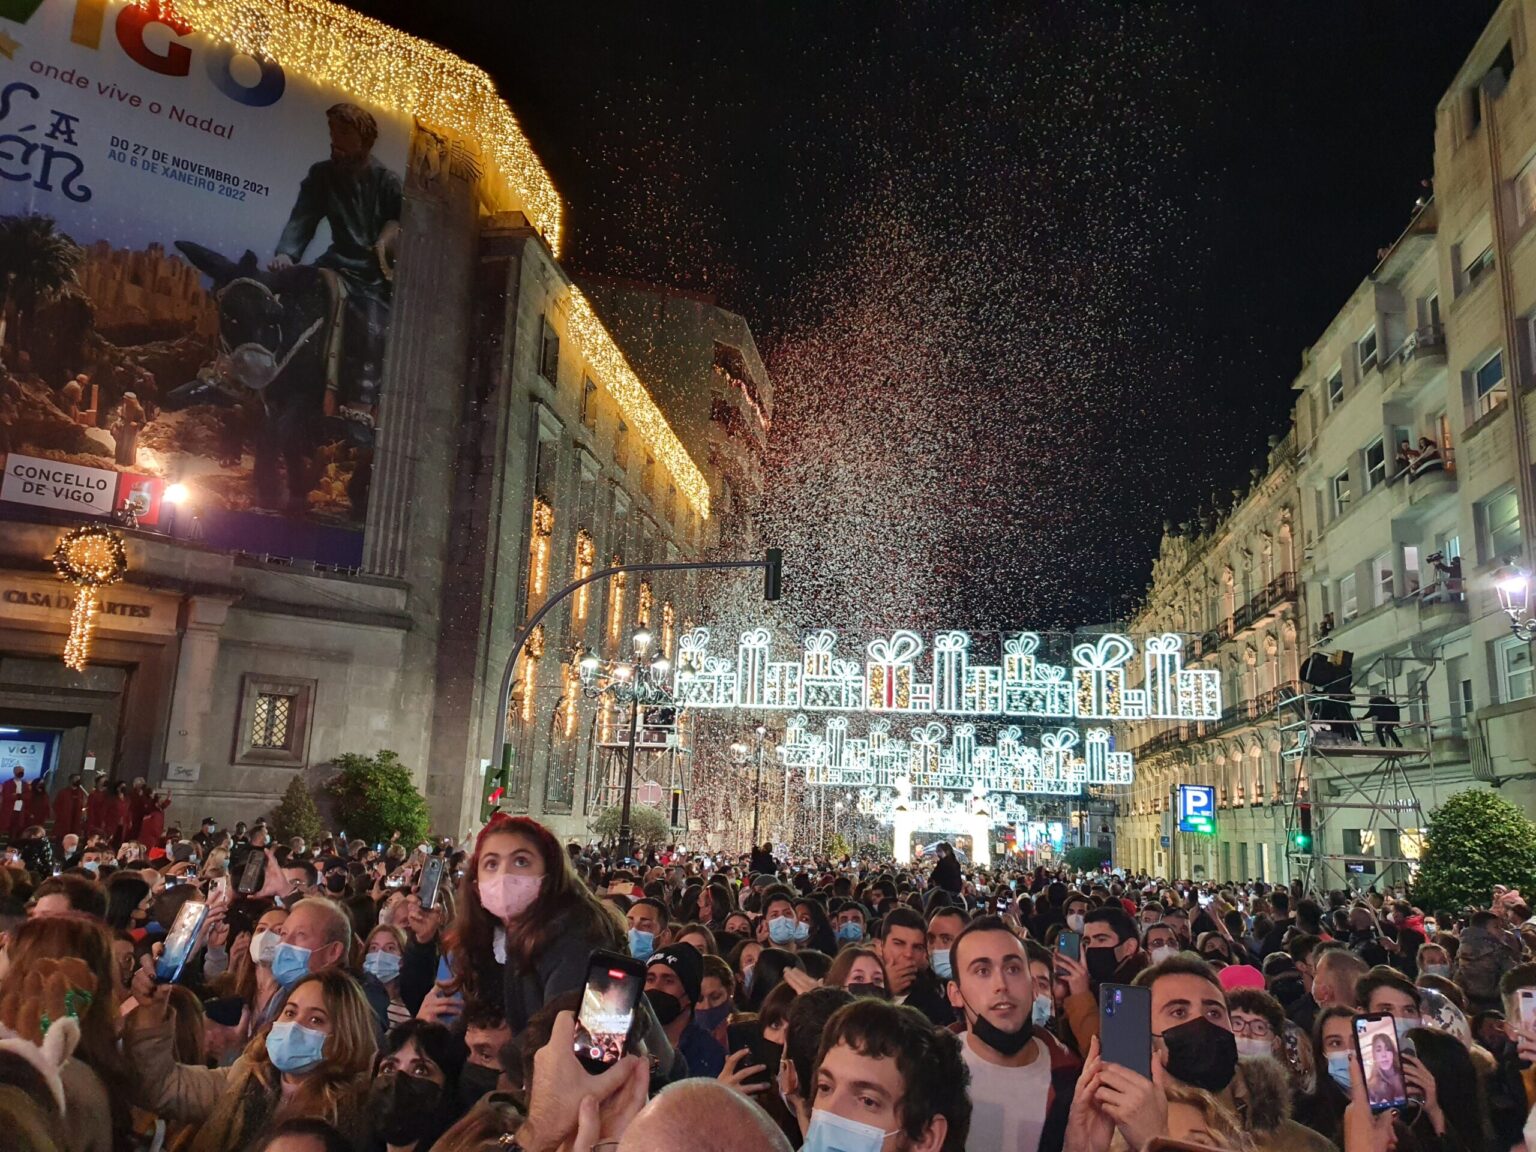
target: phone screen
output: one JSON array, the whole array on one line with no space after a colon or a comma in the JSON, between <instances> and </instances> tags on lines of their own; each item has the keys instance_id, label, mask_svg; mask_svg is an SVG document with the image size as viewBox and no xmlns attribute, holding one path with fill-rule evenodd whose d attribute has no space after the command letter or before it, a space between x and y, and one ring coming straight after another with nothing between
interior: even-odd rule
<instances>
[{"instance_id":1,"label":"phone screen","mask_svg":"<svg viewBox=\"0 0 1536 1152\"><path fill-rule=\"evenodd\" d=\"M423 909L428 910L435 908L445 868L445 864L441 857L433 857L427 861L423 869L418 892L420 902Z\"/></svg>"},{"instance_id":2,"label":"phone screen","mask_svg":"<svg viewBox=\"0 0 1536 1152\"><path fill-rule=\"evenodd\" d=\"M179 910L165 941L162 952L156 963L155 976L159 983L174 983L179 979L190 956L199 931L208 913L208 907L206 903L187 901Z\"/></svg>"},{"instance_id":3,"label":"phone screen","mask_svg":"<svg viewBox=\"0 0 1536 1152\"><path fill-rule=\"evenodd\" d=\"M261 889L264 877L266 860L265 850L252 848L247 855L236 889L240 894L247 895L253 894Z\"/></svg>"},{"instance_id":4,"label":"phone screen","mask_svg":"<svg viewBox=\"0 0 1536 1152\"><path fill-rule=\"evenodd\" d=\"M1527 1032L1536 1031L1536 988L1523 988L1518 990L1518 1022Z\"/></svg>"},{"instance_id":5,"label":"phone screen","mask_svg":"<svg viewBox=\"0 0 1536 1152\"><path fill-rule=\"evenodd\" d=\"M1100 986L1100 1024L1101 1054L1104 1061L1124 1067L1147 1079L1151 1079L1151 989L1125 985L1106 984Z\"/></svg>"},{"instance_id":6,"label":"phone screen","mask_svg":"<svg viewBox=\"0 0 1536 1152\"><path fill-rule=\"evenodd\" d=\"M1355 1040L1371 1110L1377 1112L1403 1107L1407 1102L1407 1092L1393 1017L1381 1014L1354 1017Z\"/></svg>"},{"instance_id":7,"label":"phone screen","mask_svg":"<svg viewBox=\"0 0 1536 1152\"><path fill-rule=\"evenodd\" d=\"M1062 955L1076 961L1081 960L1081 937L1079 933L1071 930L1063 930L1057 937L1057 951Z\"/></svg>"},{"instance_id":8,"label":"phone screen","mask_svg":"<svg viewBox=\"0 0 1536 1152\"><path fill-rule=\"evenodd\" d=\"M590 961L575 1032L574 1051L584 1066L595 1074L606 1070L621 1058L632 1025L637 1004L643 992L645 975L644 966L631 958L601 951L594 952Z\"/></svg>"}]
</instances>

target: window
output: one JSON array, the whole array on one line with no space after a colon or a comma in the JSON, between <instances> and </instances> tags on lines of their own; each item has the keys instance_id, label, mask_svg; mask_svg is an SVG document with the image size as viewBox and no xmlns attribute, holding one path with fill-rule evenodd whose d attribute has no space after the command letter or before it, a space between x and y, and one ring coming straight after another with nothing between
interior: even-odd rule
<instances>
[{"instance_id":1,"label":"window","mask_svg":"<svg viewBox=\"0 0 1536 1152\"><path fill-rule=\"evenodd\" d=\"M642 466L641 477L641 488L644 495L651 499L654 495L655 459L647 455Z\"/></svg>"},{"instance_id":2,"label":"window","mask_svg":"<svg viewBox=\"0 0 1536 1152\"><path fill-rule=\"evenodd\" d=\"M289 694L261 692L257 694L254 706L249 741L252 748L267 750L287 750L290 746L295 697Z\"/></svg>"},{"instance_id":3,"label":"window","mask_svg":"<svg viewBox=\"0 0 1536 1152\"><path fill-rule=\"evenodd\" d=\"M615 465L621 470L627 470L629 457L628 444L628 426L621 418L616 425L614 434L613 457Z\"/></svg>"},{"instance_id":4,"label":"window","mask_svg":"<svg viewBox=\"0 0 1536 1152\"><path fill-rule=\"evenodd\" d=\"M1496 352L1473 371L1475 411L1478 418L1489 414L1508 400L1508 389L1502 366L1502 352Z\"/></svg>"},{"instance_id":5,"label":"window","mask_svg":"<svg viewBox=\"0 0 1536 1152\"><path fill-rule=\"evenodd\" d=\"M668 483L664 501L664 516L669 524L674 522L676 507L676 489L674 484Z\"/></svg>"},{"instance_id":6,"label":"window","mask_svg":"<svg viewBox=\"0 0 1536 1152\"><path fill-rule=\"evenodd\" d=\"M1339 581L1340 618L1343 622L1352 619L1358 615L1358 604L1355 573L1351 572L1342 577Z\"/></svg>"},{"instance_id":7,"label":"window","mask_svg":"<svg viewBox=\"0 0 1536 1152\"><path fill-rule=\"evenodd\" d=\"M1351 497L1349 473L1347 469L1334 477L1331 483L1332 509L1334 518L1341 516L1348 510Z\"/></svg>"},{"instance_id":8,"label":"window","mask_svg":"<svg viewBox=\"0 0 1536 1152\"><path fill-rule=\"evenodd\" d=\"M1494 642L1498 672L1501 702L1508 702L1526 699L1536 694L1536 665L1533 661L1530 643L1514 636L1509 636Z\"/></svg>"},{"instance_id":9,"label":"window","mask_svg":"<svg viewBox=\"0 0 1536 1152\"><path fill-rule=\"evenodd\" d=\"M234 759L236 763L304 767L306 761L309 717L316 682L309 680L248 675L243 678L239 718L237 722Z\"/></svg>"},{"instance_id":10,"label":"window","mask_svg":"<svg viewBox=\"0 0 1536 1152\"><path fill-rule=\"evenodd\" d=\"M1515 179L1514 188L1518 225L1523 227L1536 213L1536 156L1525 164Z\"/></svg>"},{"instance_id":11,"label":"window","mask_svg":"<svg viewBox=\"0 0 1536 1152\"><path fill-rule=\"evenodd\" d=\"M1404 567L1405 595L1412 596L1419 592L1421 583L1419 549L1415 546L1405 546L1403 551L1404 557Z\"/></svg>"},{"instance_id":12,"label":"window","mask_svg":"<svg viewBox=\"0 0 1536 1152\"><path fill-rule=\"evenodd\" d=\"M1383 553L1373 561L1373 571L1375 575L1376 591L1375 604L1380 605L1391 603L1394 597L1394 572L1392 553Z\"/></svg>"},{"instance_id":13,"label":"window","mask_svg":"<svg viewBox=\"0 0 1536 1152\"><path fill-rule=\"evenodd\" d=\"M1387 464L1384 440L1379 437L1365 449L1366 474L1365 479L1365 490L1369 492L1385 481Z\"/></svg>"},{"instance_id":14,"label":"window","mask_svg":"<svg viewBox=\"0 0 1536 1152\"><path fill-rule=\"evenodd\" d=\"M543 327L542 341L540 350L539 373L543 378L552 384L558 384L559 336L546 320Z\"/></svg>"},{"instance_id":15,"label":"window","mask_svg":"<svg viewBox=\"0 0 1536 1152\"><path fill-rule=\"evenodd\" d=\"M584 378L580 412L580 423L589 429L595 429L597 420L597 385L589 378Z\"/></svg>"},{"instance_id":16,"label":"window","mask_svg":"<svg viewBox=\"0 0 1536 1152\"><path fill-rule=\"evenodd\" d=\"M1484 501L1479 507L1484 536L1485 551L1482 559L1486 564L1506 557L1517 556L1522 552L1523 541L1516 490L1511 488Z\"/></svg>"},{"instance_id":17,"label":"window","mask_svg":"<svg viewBox=\"0 0 1536 1152\"><path fill-rule=\"evenodd\" d=\"M1328 411L1332 411L1342 403L1344 398L1344 383L1342 369L1337 367L1327 380Z\"/></svg>"},{"instance_id":18,"label":"window","mask_svg":"<svg viewBox=\"0 0 1536 1152\"><path fill-rule=\"evenodd\" d=\"M1493 266L1492 230L1489 218L1483 217L1463 237L1457 247L1457 254L1461 268L1462 292L1468 291L1477 285Z\"/></svg>"},{"instance_id":19,"label":"window","mask_svg":"<svg viewBox=\"0 0 1536 1152\"><path fill-rule=\"evenodd\" d=\"M1343 851L1346 856L1372 856L1376 854L1377 842L1376 830L1347 828L1342 830Z\"/></svg>"},{"instance_id":20,"label":"window","mask_svg":"<svg viewBox=\"0 0 1536 1152\"><path fill-rule=\"evenodd\" d=\"M1377 362L1377 333L1374 325L1357 341L1357 352L1359 368L1362 374L1376 366Z\"/></svg>"}]
</instances>

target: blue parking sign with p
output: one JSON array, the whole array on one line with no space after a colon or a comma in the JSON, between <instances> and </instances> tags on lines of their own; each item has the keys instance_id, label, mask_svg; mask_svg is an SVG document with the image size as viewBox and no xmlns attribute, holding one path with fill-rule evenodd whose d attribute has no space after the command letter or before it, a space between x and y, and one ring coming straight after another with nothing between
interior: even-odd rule
<instances>
[{"instance_id":1,"label":"blue parking sign with p","mask_svg":"<svg viewBox=\"0 0 1536 1152\"><path fill-rule=\"evenodd\" d=\"M1214 833L1215 809L1215 788L1211 786L1193 785L1179 785L1178 790L1178 827L1181 832Z\"/></svg>"}]
</instances>

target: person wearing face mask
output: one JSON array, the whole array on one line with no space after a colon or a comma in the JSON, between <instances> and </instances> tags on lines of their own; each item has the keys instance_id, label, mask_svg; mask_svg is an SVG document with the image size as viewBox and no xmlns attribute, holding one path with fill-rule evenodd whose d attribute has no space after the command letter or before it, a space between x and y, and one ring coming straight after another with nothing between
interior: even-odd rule
<instances>
[{"instance_id":1,"label":"person wearing face mask","mask_svg":"<svg viewBox=\"0 0 1536 1152\"><path fill-rule=\"evenodd\" d=\"M1429 976L1451 980L1451 960L1449 954L1443 945L1436 943L1427 943L1420 946L1416 959L1419 977Z\"/></svg>"},{"instance_id":2,"label":"person wearing face mask","mask_svg":"<svg viewBox=\"0 0 1536 1152\"><path fill-rule=\"evenodd\" d=\"M735 979L729 964L720 957L706 954L702 957L703 969L699 998L695 1012L695 1022L713 1037L723 1050L727 1047L729 1017L734 1008Z\"/></svg>"},{"instance_id":3,"label":"person wearing face mask","mask_svg":"<svg viewBox=\"0 0 1536 1152\"><path fill-rule=\"evenodd\" d=\"M348 961L353 937L350 919L336 904L322 898L302 899L292 906L283 927L283 936L272 952L271 973L285 995L274 996L263 1013L255 1018L257 1028L281 1015L285 996L296 984L307 976L345 967ZM377 978L364 972L358 982L375 1015L376 1039L382 1038L387 1028L390 995Z\"/></svg>"},{"instance_id":4,"label":"person wearing face mask","mask_svg":"<svg viewBox=\"0 0 1536 1152\"><path fill-rule=\"evenodd\" d=\"M646 897L635 901L626 912L628 949L631 956L643 963L650 957L668 927L670 920L665 904L657 899Z\"/></svg>"},{"instance_id":5,"label":"person wearing face mask","mask_svg":"<svg viewBox=\"0 0 1536 1152\"><path fill-rule=\"evenodd\" d=\"M439 888L434 908L426 909L421 904L419 888L404 895L395 908L392 923L405 933L406 943L399 980L400 998L413 1015L419 1012L438 980L450 975L443 961L441 944L444 926L454 920L455 898L453 888L445 881ZM436 1022L449 1024L448 1016L441 1014Z\"/></svg>"},{"instance_id":6,"label":"person wearing face mask","mask_svg":"<svg viewBox=\"0 0 1536 1152\"><path fill-rule=\"evenodd\" d=\"M672 1047L687 1061L688 1076L716 1078L725 1066L725 1050L695 1019L696 1005L700 997L703 974L703 960L698 950L687 944L675 944L653 953L647 962L645 994Z\"/></svg>"},{"instance_id":7,"label":"person wearing face mask","mask_svg":"<svg viewBox=\"0 0 1536 1152\"><path fill-rule=\"evenodd\" d=\"M860 944L866 939L867 933L868 913L864 906L853 900L849 899L835 906L835 930L839 948Z\"/></svg>"},{"instance_id":8,"label":"person wearing face mask","mask_svg":"<svg viewBox=\"0 0 1536 1152\"><path fill-rule=\"evenodd\" d=\"M425 1152L454 1122L459 1114L458 1083L466 1059L465 1042L443 1025L417 1020L410 1020L391 1029L376 1064L368 1101L368 1112L375 1133L387 1152Z\"/></svg>"},{"instance_id":9,"label":"person wearing face mask","mask_svg":"<svg viewBox=\"0 0 1536 1152\"><path fill-rule=\"evenodd\" d=\"M325 1120L345 1133L367 1131L366 1107L370 1074L377 1049L372 1011L357 982L335 967L301 979L291 987L277 1019L258 1031L231 1068L214 1069L175 1063L171 1023L166 1012L173 985L153 986L125 1020L125 1050L134 1071L137 1097L144 1107L169 1120L199 1125L189 1152L218 1152L247 1146L281 1121L303 1117Z\"/></svg>"},{"instance_id":10,"label":"person wearing face mask","mask_svg":"<svg viewBox=\"0 0 1536 1152\"><path fill-rule=\"evenodd\" d=\"M1074 961L1070 956L1058 955L1057 965L1066 988L1062 1014L1080 1051L1086 1052L1090 1043L1099 1033L1098 988L1105 983L1131 983L1136 975L1148 967L1148 957L1141 951L1134 920L1116 904L1088 912L1083 920L1081 961Z\"/></svg>"},{"instance_id":11,"label":"person wearing face mask","mask_svg":"<svg viewBox=\"0 0 1536 1152\"><path fill-rule=\"evenodd\" d=\"M386 1019L392 1030L411 1019L412 1013L401 998L399 991L402 960L406 944L405 933L399 928L387 925L379 925L368 935L361 967L364 973L378 980L390 996Z\"/></svg>"},{"instance_id":12,"label":"person wearing face mask","mask_svg":"<svg viewBox=\"0 0 1536 1152\"><path fill-rule=\"evenodd\" d=\"M802 922L796 909L795 898L789 889L780 886L768 890L763 896L764 919L767 926L768 941L774 947L794 951L798 950L810 936L810 925L808 921Z\"/></svg>"},{"instance_id":13,"label":"person wearing face mask","mask_svg":"<svg viewBox=\"0 0 1536 1152\"><path fill-rule=\"evenodd\" d=\"M947 984L948 999L966 1023L961 1055L970 1074L971 1127L966 1146L969 1152L990 1152L995 1149L1034 1151L1061 1148L1081 1063L1047 1030L1033 1024L1037 990L1026 946L998 916L986 914L969 923L956 939L951 952L954 975Z\"/></svg>"},{"instance_id":14,"label":"person wearing face mask","mask_svg":"<svg viewBox=\"0 0 1536 1152\"><path fill-rule=\"evenodd\" d=\"M1072 891L1067 894L1063 904L1064 924L1068 930L1082 933L1089 907L1088 898L1080 892Z\"/></svg>"},{"instance_id":15,"label":"person wearing face mask","mask_svg":"<svg viewBox=\"0 0 1536 1152\"><path fill-rule=\"evenodd\" d=\"M826 1024L813 1072L811 1108L801 1152L930 1152L966 1147L973 1107L966 1091L969 1077L958 1038L947 1031L933 1027L922 1015L902 1006L866 998L837 1010Z\"/></svg>"},{"instance_id":16,"label":"person wearing face mask","mask_svg":"<svg viewBox=\"0 0 1536 1152\"><path fill-rule=\"evenodd\" d=\"M1158 964L1176 954L1180 949L1177 935L1171 927L1160 920L1146 929L1142 940L1142 950L1147 956L1149 965Z\"/></svg>"},{"instance_id":17,"label":"person wearing face mask","mask_svg":"<svg viewBox=\"0 0 1536 1152\"><path fill-rule=\"evenodd\" d=\"M457 915L449 937L448 952L456 990L474 1007L500 994L508 1023L516 1036L548 1001L565 992L578 991L584 986L588 958L594 950L627 951L625 925L613 908L598 899L576 875L570 857L556 837L535 820L496 813L480 832L460 886Z\"/></svg>"},{"instance_id":18,"label":"person wearing face mask","mask_svg":"<svg viewBox=\"0 0 1536 1152\"><path fill-rule=\"evenodd\" d=\"M1178 955L1138 975L1135 985L1150 988L1154 1059L1160 1052L1166 1076L1177 1084L1206 1091L1241 1118L1244 1130L1263 1152L1329 1152L1332 1144L1318 1133L1290 1119L1290 1093L1285 1069L1276 1061L1255 1060L1239 1062L1238 1047L1223 987L1211 966L1191 956Z\"/></svg>"},{"instance_id":19,"label":"person wearing face mask","mask_svg":"<svg viewBox=\"0 0 1536 1152\"><path fill-rule=\"evenodd\" d=\"M954 940L964 928L967 919L960 909L946 906L935 909L929 916L926 939L930 966L941 982L946 982L952 978L951 950Z\"/></svg>"},{"instance_id":20,"label":"person wearing face mask","mask_svg":"<svg viewBox=\"0 0 1536 1152\"><path fill-rule=\"evenodd\" d=\"M843 988L856 997L871 996L882 999L889 998L886 970L875 949L867 947L846 948L836 957L823 982L826 986Z\"/></svg>"},{"instance_id":21,"label":"person wearing face mask","mask_svg":"<svg viewBox=\"0 0 1536 1152\"><path fill-rule=\"evenodd\" d=\"M777 1089L797 1128L790 1136L797 1147L804 1139L811 1117L815 1081L814 1069L822 1035L831 1016L855 999L844 988L822 987L796 997L790 1006L782 1057L778 1072Z\"/></svg>"},{"instance_id":22,"label":"person wearing face mask","mask_svg":"<svg viewBox=\"0 0 1536 1152\"><path fill-rule=\"evenodd\" d=\"M1227 1001L1239 1057L1243 1059L1268 1058L1284 1062L1283 1050L1285 1018L1278 1002L1262 989L1262 978L1259 987L1235 987L1224 978L1222 982L1227 991ZM1222 972L1223 977L1237 969L1227 969Z\"/></svg>"}]
</instances>

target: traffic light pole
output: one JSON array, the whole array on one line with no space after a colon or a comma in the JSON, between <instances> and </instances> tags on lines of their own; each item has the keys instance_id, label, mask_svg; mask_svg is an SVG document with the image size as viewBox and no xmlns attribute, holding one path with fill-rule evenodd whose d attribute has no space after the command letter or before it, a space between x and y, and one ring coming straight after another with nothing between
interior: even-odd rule
<instances>
[{"instance_id":1,"label":"traffic light pole","mask_svg":"<svg viewBox=\"0 0 1536 1152\"><path fill-rule=\"evenodd\" d=\"M715 571L739 569L761 569L764 573L764 599L770 602L779 600L781 588L782 550L770 547L762 560L699 562L654 562L613 565L568 584L549 597L519 631L504 668L498 695L497 730L502 752L491 761L503 765L502 786L510 785L510 742L507 738L507 714L517 661L528 640L549 612L583 587L619 574L667 571Z\"/></svg>"}]
</instances>

